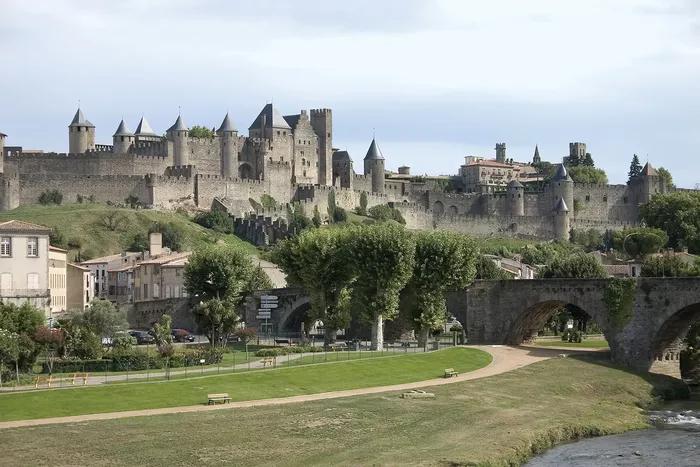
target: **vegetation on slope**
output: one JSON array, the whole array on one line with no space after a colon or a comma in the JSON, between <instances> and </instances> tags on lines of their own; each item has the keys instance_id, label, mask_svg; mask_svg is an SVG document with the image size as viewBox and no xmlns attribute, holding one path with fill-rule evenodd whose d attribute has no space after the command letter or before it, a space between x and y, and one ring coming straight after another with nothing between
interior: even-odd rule
<instances>
[{"instance_id":1,"label":"vegetation on slope","mask_svg":"<svg viewBox=\"0 0 700 467\"><path fill-rule=\"evenodd\" d=\"M162 226L170 226L181 233L181 247L183 251L192 250L200 246L220 242L238 245L254 255L257 251L254 246L234 236L207 229L195 223L185 214L180 212L139 209L118 208L102 204L86 203L87 204L41 205L31 205L0 213L0 222L15 219L43 225L56 229L63 238L63 245L70 250L69 260L73 260L79 251L82 260L121 252L132 245L137 235L146 235L155 224Z\"/></svg>"}]
</instances>

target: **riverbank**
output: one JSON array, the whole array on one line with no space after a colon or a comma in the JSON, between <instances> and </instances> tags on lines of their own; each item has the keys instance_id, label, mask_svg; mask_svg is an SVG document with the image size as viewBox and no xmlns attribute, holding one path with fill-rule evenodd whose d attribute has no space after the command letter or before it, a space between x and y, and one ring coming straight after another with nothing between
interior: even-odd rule
<instances>
[{"instance_id":1,"label":"riverbank","mask_svg":"<svg viewBox=\"0 0 700 467\"><path fill-rule=\"evenodd\" d=\"M648 427L648 420L642 408L654 404L659 394L674 395L682 389L673 379L661 376L634 374L612 367L596 356L581 358L558 358L545 361L501 375L430 388L436 397L430 400L401 399L398 393L386 393L285 405L65 424L3 430L0 442L4 461L14 465L81 465L110 463L117 465L185 465L203 463L214 465L272 465L454 464L458 465L479 464L517 465L555 444L584 437L618 433Z\"/></svg>"}]
</instances>

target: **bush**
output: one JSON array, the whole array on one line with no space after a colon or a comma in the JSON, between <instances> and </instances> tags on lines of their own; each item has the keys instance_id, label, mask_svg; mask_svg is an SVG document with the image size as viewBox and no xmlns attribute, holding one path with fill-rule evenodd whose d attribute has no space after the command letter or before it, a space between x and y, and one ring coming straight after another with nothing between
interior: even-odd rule
<instances>
[{"instance_id":1,"label":"bush","mask_svg":"<svg viewBox=\"0 0 700 467\"><path fill-rule=\"evenodd\" d=\"M405 224L405 221L399 210L390 206L386 205L376 205L369 209L367 212L368 215L378 221L386 221L393 220L403 225Z\"/></svg>"},{"instance_id":2,"label":"bush","mask_svg":"<svg viewBox=\"0 0 700 467\"><path fill-rule=\"evenodd\" d=\"M200 212L195 216L194 221L201 226L223 233L233 233L232 221L227 214L221 211L211 211L207 212Z\"/></svg>"},{"instance_id":3,"label":"bush","mask_svg":"<svg viewBox=\"0 0 700 467\"><path fill-rule=\"evenodd\" d=\"M60 205L63 199L63 195L57 190L48 190L41 193L38 200L40 204L44 205L55 204Z\"/></svg>"},{"instance_id":4,"label":"bush","mask_svg":"<svg viewBox=\"0 0 700 467\"><path fill-rule=\"evenodd\" d=\"M323 348L314 346L306 345L299 345L301 346L278 347L261 349L256 352L254 356L263 357L276 357L283 356L288 354L303 353L310 353L323 352Z\"/></svg>"}]
</instances>

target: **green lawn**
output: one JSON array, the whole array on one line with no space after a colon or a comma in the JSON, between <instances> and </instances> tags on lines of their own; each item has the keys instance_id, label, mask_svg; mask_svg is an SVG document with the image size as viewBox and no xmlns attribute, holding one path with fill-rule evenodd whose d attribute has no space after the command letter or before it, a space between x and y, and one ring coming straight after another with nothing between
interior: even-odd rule
<instances>
[{"instance_id":1,"label":"green lawn","mask_svg":"<svg viewBox=\"0 0 700 467\"><path fill-rule=\"evenodd\" d=\"M183 251L188 251L205 244L221 241L239 246L251 254L256 254L257 250L253 245L232 235L221 234L202 227L192 221L184 214L168 211L116 208L102 204L86 204L43 205L28 205L0 213L0 221L15 219L39 224L58 229L63 233L66 241L76 241L80 242L83 255L87 257L96 257L120 252L127 248L137 232L147 233L149 228L154 222L175 224L183 233ZM102 221L107 213L117 212L120 220L116 229L111 230L103 225ZM71 251L69 258L73 259L75 251Z\"/></svg>"},{"instance_id":2,"label":"green lawn","mask_svg":"<svg viewBox=\"0 0 700 467\"><path fill-rule=\"evenodd\" d=\"M475 349L454 348L443 351L413 355L403 355L335 363L222 375L216 375L170 381L118 384L67 389L0 394L0 420L16 420L164 407L192 405L205 402L207 393L228 392L234 400L251 400L402 383L425 380L441 376L445 368L452 367L461 372L471 371L485 366L491 361L491 355Z\"/></svg>"},{"instance_id":3,"label":"green lawn","mask_svg":"<svg viewBox=\"0 0 700 467\"><path fill-rule=\"evenodd\" d=\"M608 349L609 347L607 341L603 338L589 338L585 339L580 343L574 343L564 342L559 338L537 338L534 343L536 346L549 347L583 348L600 349Z\"/></svg>"},{"instance_id":4,"label":"green lawn","mask_svg":"<svg viewBox=\"0 0 700 467\"><path fill-rule=\"evenodd\" d=\"M568 358L548 360L499 376L429 388L437 397L432 400L401 400L396 393L386 393L297 404L32 427L2 431L0 437L3 464L12 465L146 465L161 466L210 465L424 465L519 465L534 454L554 444L584 436L600 435L647 427L646 418L640 408L654 402L653 393L673 386L669 378L636 375L592 360ZM331 364L330 369L348 364Z\"/></svg>"}]
</instances>

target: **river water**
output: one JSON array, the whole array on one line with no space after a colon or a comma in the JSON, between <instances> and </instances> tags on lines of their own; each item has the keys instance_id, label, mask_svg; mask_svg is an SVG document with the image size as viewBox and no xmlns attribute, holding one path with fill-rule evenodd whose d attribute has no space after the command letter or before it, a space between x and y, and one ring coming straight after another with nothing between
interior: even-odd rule
<instances>
[{"instance_id":1,"label":"river water","mask_svg":"<svg viewBox=\"0 0 700 467\"><path fill-rule=\"evenodd\" d=\"M693 407L690 411L676 408L649 412L649 416L655 428L616 435L588 439L558 446L531 460L525 467L557 467L562 466L575 467L633 466L700 467L700 408Z\"/></svg>"}]
</instances>

